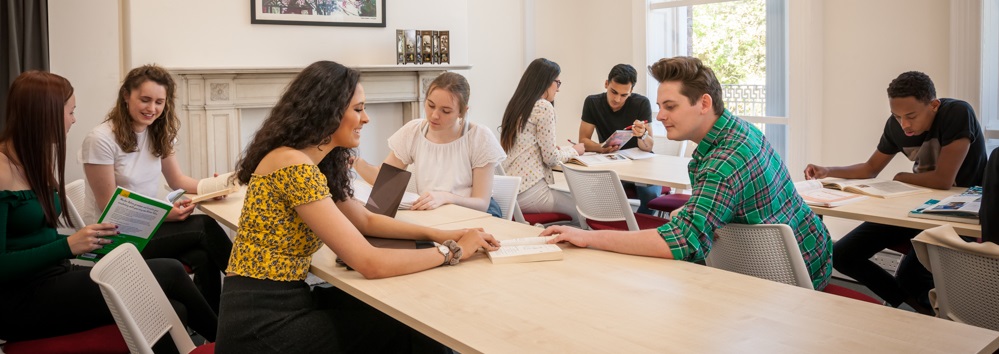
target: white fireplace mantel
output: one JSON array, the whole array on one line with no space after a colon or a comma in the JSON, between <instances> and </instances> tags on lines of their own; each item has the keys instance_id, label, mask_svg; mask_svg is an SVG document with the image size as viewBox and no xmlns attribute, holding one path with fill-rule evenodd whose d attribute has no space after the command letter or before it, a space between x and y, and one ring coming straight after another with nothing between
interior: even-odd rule
<instances>
[{"instance_id":1,"label":"white fireplace mantel","mask_svg":"<svg viewBox=\"0 0 999 354\"><path fill-rule=\"evenodd\" d=\"M211 173L231 171L234 167L244 142L240 142L241 109L272 108L289 83L303 68L178 68L170 69L178 84L177 101L178 116L182 125L177 153L182 169L195 178L208 177ZM446 71L471 69L470 65L387 65L354 67L362 72L361 82L364 86L367 104L392 103L402 103L402 122L420 117L422 104L427 87L434 78Z\"/></svg>"}]
</instances>

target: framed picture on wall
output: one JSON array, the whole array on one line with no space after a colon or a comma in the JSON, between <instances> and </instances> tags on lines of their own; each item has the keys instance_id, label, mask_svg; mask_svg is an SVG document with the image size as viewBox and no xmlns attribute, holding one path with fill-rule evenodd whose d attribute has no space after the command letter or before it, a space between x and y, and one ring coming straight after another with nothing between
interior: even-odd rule
<instances>
[{"instance_id":1,"label":"framed picture on wall","mask_svg":"<svg viewBox=\"0 0 999 354\"><path fill-rule=\"evenodd\" d=\"M385 0L250 0L251 6L251 24L303 25L336 26L377 27L386 27L385 12Z\"/></svg>"}]
</instances>

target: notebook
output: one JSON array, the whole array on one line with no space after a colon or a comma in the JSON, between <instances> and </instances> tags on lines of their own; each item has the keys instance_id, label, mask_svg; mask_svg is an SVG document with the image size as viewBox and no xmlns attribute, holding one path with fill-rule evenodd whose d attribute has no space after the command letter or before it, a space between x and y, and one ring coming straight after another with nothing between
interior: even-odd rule
<instances>
[{"instance_id":1,"label":"notebook","mask_svg":"<svg viewBox=\"0 0 999 354\"><path fill-rule=\"evenodd\" d=\"M394 218L405 193L412 174L411 172L383 163L372 187L372 189L365 206L371 212L388 216Z\"/></svg>"}]
</instances>

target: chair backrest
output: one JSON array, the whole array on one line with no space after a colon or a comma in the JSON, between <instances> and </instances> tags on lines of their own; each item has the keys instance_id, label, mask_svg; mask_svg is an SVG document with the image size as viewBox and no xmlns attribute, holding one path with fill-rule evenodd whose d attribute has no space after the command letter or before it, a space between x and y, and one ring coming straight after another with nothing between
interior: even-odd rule
<instances>
[{"instance_id":1,"label":"chair backrest","mask_svg":"<svg viewBox=\"0 0 999 354\"><path fill-rule=\"evenodd\" d=\"M502 219L507 220L511 220L517 204L517 197L521 180L520 176L500 176L498 175L493 177L492 196L499 205L502 212Z\"/></svg>"},{"instance_id":2,"label":"chair backrest","mask_svg":"<svg viewBox=\"0 0 999 354\"><path fill-rule=\"evenodd\" d=\"M757 225L729 224L716 230L713 245L705 262L707 266L810 289L814 289L791 227L783 224L763 224Z\"/></svg>"},{"instance_id":3,"label":"chair backrest","mask_svg":"<svg viewBox=\"0 0 999 354\"><path fill-rule=\"evenodd\" d=\"M999 330L999 256L991 257L984 255L966 252L945 246L927 243L926 249L935 286L936 302L939 317L994 330Z\"/></svg>"},{"instance_id":4,"label":"chair backrest","mask_svg":"<svg viewBox=\"0 0 999 354\"><path fill-rule=\"evenodd\" d=\"M77 179L65 185L67 204L64 208L64 212L68 213L75 226L76 230L78 230L86 225L82 218L78 208L84 206L85 190L84 179Z\"/></svg>"},{"instance_id":5,"label":"chair backrest","mask_svg":"<svg viewBox=\"0 0 999 354\"><path fill-rule=\"evenodd\" d=\"M563 163L562 169L580 217L580 223L587 228L586 219L601 221L625 221L630 231L638 231L639 227L618 176L615 171L605 170L583 170Z\"/></svg>"},{"instance_id":6,"label":"chair backrest","mask_svg":"<svg viewBox=\"0 0 999 354\"><path fill-rule=\"evenodd\" d=\"M688 141L676 141L670 140L664 137L656 137L653 147L653 152L657 154L684 157L688 146Z\"/></svg>"},{"instance_id":7,"label":"chair backrest","mask_svg":"<svg viewBox=\"0 0 999 354\"><path fill-rule=\"evenodd\" d=\"M180 353L188 353L195 349L194 344L166 296L138 251L133 244L124 243L110 252L95 265L91 271L91 279L98 284L109 308L129 348L132 353L152 353L151 345L156 343L162 336L169 332Z\"/></svg>"}]
</instances>

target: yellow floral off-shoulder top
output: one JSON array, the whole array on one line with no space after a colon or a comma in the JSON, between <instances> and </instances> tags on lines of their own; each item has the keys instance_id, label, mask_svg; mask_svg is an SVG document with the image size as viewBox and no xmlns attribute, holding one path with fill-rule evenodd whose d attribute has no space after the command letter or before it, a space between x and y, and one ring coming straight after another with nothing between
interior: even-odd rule
<instances>
[{"instance_id":1,"label":"yellow floral off-shoulder top","mask_svg":"<svg viewBox=\"0 0 999 354\"><path fill-rule=\"evenodd\" d=\"M320 248L322 242L293 209L297 206L331 197L326 178L315 164L299 164L285 167L266 175L253 175L248 184L238 230L234 243L227 272L251 278L284 281L304 280L307 275L313 254Z\"/></svg>"}]
</instances>

